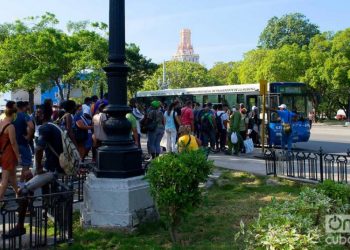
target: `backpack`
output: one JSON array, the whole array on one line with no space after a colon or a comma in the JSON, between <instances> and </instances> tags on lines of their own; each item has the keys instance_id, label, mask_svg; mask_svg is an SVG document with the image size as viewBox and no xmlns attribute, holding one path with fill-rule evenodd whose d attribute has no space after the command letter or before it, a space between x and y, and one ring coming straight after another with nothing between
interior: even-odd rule
<instances>
[{"instance_id":1,"label":"backpack","mask_svg":"<svg viewBox=\"0 0 350 250\"><path fill-rule=\"evenodd\" d=\"M221 118L224 113L222 113L218 116L219 115L215 114L216 124L217 129L220 131L222 130L222 122Z\"/></svg>"},{"instance_id":2,"label":"backpack","mask_svg":"<svg viewBox=\"0 0 350 250\"><path fill-rule=\"evenodd\" d=\"M143 119L140 121L141 131L143 133L151 132L155 130L156 129L158 124L156 120L156 111L150 111L155 113L154 114L152 117L153 118L149 118L147 114L145 115L144 119Z\"/></svg>"},{"instance_id":3,"label":"backpack","mask_svg":"<svg viewBox=\"0 0 350 250\"><path fill-rule=\"evenodd\" d=\"M80 165L81 159L79 153L76 147L70 138L67 132L68 131L63 131L60 127L53 123L48 123L55 127L60 131L61 135L63 151L60 155L54 150L52 146L48 144L49 147L52 152L58 157L59 161L61 167L67 175L76 175L79 168L79 163Z\"/></svg>"},{"instance_id":4,"label":"backpack","mask_svg":"<svg viewBox=\"0 0 350 250\"><path fill-rule=\"evenodd\" d=\"M209 113L205 113L201 118L201 130L205 132L208 132L212 130L213 128L212 122L210 120L210 115Z\"/></svg>"}]
</instances>

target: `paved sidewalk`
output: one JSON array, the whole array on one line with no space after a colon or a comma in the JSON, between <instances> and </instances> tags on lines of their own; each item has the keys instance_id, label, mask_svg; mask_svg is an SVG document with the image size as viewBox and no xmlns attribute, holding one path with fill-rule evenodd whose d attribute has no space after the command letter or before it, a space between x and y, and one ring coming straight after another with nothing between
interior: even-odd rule
<instances>
[{"instance_id":1,"label":"paved sidewalk","mask_svg":"<svg viewBox=\"0 0 350 250\"><path fill-rule=\"evenodd\" d=\"M266 175L265 162L262 158L257 157L262 156L262 152L261 148L255 148L253 153L247 154L240 154L239 156L227 155L223 153L210 153L209 159L214 160L215 166L223 168L248 172L261 175ZM147 141L145 136L143 135L141 139L141 143L143 151L147 153L147 148L146 144Z\"/></svg>"},{"instance_id":2,"label":"paved sidewalk","mask_svg":"<svg viewBox=\"0 0 350 250\"><path fill-rule=\"evenodd\" d=\"M256 148L258 149L254 149L254 152L249 154L241 154L240 156L236 156L226 155L222 153L215 154L211 154L209 155L209 159L214 160L214 164L218 167L235 170L243 171L256 174L262 175L266 175L265 161L261 158L257 158L257 156L262 156L261 149L262 148Z\"/></svg>"}]
</instances>

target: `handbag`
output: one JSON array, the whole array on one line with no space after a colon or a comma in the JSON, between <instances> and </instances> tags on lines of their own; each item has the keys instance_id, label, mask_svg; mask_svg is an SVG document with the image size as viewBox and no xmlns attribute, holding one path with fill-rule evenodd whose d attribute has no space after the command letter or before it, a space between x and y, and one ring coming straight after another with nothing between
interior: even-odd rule
<instances>
[{"instance_id":1,"label":"handbag","mask_svg":"<svg viewBox=\"0 0 350 250\"><path fill-rule=\"evenodd\" d=\"M235 144L238 142L238 138L236 132L232 132L231 137L231 141L234 145Z\"/></svg>"},{"instance_id":2,"label":"handbag","mask_svg":"<svg viewBox=\"0 0 350 250\"><path fill-rule=\"evenodd\" d=\"M252 139L250 138L249 138L245 140L244 139L245 153L252 153L254 150L254 144Z\"/></svg>"},{"instance_id":3,"label":"handbag","mask_svg":"<svg viewBox=\"0 0 350 250\"><path fill-rule=\"evenodd\" d=\"M290 114L288 110L288 122L290 123L282 123L282 127L283 133L288 134L290 134L292 129L291 130L290 118Z\"/></svg>"}]
</instances>

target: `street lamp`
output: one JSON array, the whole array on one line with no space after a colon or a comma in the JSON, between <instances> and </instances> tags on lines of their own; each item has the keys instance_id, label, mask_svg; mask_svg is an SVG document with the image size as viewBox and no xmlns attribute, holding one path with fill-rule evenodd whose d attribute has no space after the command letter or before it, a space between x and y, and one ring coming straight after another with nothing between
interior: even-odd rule
<instances>
[{"instance_id":1,"label":"street lamp","mask_svg":"<svg viewBox=\"0 0 350 250\"><path fill-rule=\"evenodd\" d=\"M96 177L105 178L125 178L142 175L144 172L142 168L141 150L138 148L130 137L131 125L125 117L131 110L127 105L127 77L128 67L125 63L125 0L110 0L109 19L109 65L104 68L107 75L108 87L108 96L109 104L104 110L108 115L108 119L104 125L104 129L107 135L107 139L103 141L97 152L97 168L95 172Z\"/></svg>"}]
</instances>

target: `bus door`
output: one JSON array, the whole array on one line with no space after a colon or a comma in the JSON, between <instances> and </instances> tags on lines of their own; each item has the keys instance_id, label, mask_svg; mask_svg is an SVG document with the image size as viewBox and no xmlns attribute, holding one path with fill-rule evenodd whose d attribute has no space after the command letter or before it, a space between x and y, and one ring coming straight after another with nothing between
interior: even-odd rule
<instances>
[{"instance_id":1,"label":"bus door","mask_svg":"<svg viewBox=\"0 0 350 250\"><path fill-rule=\"evenodd\" d=\"M247 95L246 98L246 108L248 112L250 112L252 107L254 106L258 106L258 99L257 95Z\"/></svg>"},{"instance_id":2,"label":"bus door","mask_svg":"<svg viewBox=\"0 0 350 250\"><path fill-rule=\"evenodd\" d=\"M279 120L278 121L278 116L277 112L272 110L278 110L278 109L280 98L278 94L269 94L267 98L267 105L269 109L268 108L267 115L267 124L268 130L267 128L268 138L268 142L270 147L273 145L279 145L281 144L282 130L282 126Z\"/></svg>"}]
</instances>

